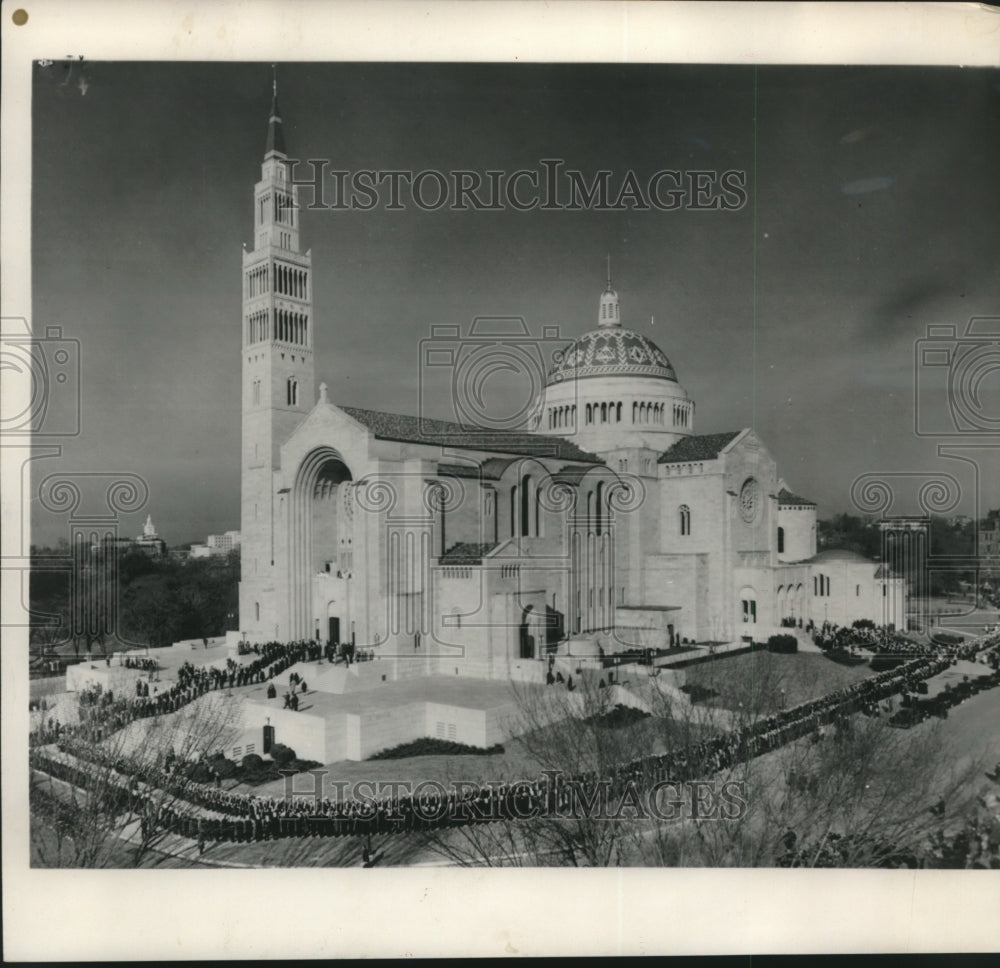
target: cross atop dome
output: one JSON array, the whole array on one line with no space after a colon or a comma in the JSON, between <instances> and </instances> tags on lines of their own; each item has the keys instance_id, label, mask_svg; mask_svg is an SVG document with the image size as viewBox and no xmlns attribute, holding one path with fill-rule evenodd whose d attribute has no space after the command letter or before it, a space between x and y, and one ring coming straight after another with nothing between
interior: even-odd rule
<instances>
[{"instance_id":1,"label":"cross atop dome","mask_svg":"<svg viewBox=\"0 0 1000 968\"><path fill-rule=\"evenodd\" d=\"M618 295L612 286L610 254L607 254L607 284L605 290L600 297L598 323L598 327L621 327L619 300Z\"/></svg>"}]
</instances>

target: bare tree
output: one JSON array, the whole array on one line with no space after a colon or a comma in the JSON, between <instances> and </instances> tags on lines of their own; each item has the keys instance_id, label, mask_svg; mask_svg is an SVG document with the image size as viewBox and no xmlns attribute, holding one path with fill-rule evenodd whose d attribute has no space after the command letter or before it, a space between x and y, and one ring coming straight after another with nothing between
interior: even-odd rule
<instances>
[{"instance_id":1,"label":"bare tree","mask_svg":"<svg viewBox=\"0 0 1000 968\"><path fill-rule=\"evenodd\" d=\"M170 835L170 817L195 812L188 799L195 783L190 766L202 756L227 746L238 724L237 701L230 694L208 693L174 713L137 720L96 743L68 740L65 753L50 746L39 751L32 771L31 800L33 846L40 865L59 867L99 867L141 865Z\"/></svg>"},{"instance_id":2,"label":"bare tree","mask_svg":"<svg viewBox=\"0 0 1000 968\"><path fill-rule=\"evenodd\" d=\"M926 722L908 731L890 726L886 714L875 718L855 712L768 752L752 738L765 718L830 691L828 660L792 664L775 655L760 653L739 664L722 659L677 674L631 668L625 692L599 685L599 674L578 676L576 689L517 687L519 722L511 728L538 771L554 771L577 778L575 805L584 809L511 822L469 824L432 835L433 849L458 865L559 866L653 865L660 866L892 866L917 863L935 837L971 808L984 758L955 749L938 722ZM688 807L674 819L621 795L622 786L601 786L631 763L627 778L650 795L657 778L635 765L683 750L683 771L676 781L697 780L735 792L728 814L711 805L699 815ZM727 735L734 748L720 759L704 741ZM649 714L623 715L620 703L629 700Z\"/></svg>"},{"instance_id":3,"label":"bare tree","mask_svg":"<svg viewBox=\"0 0 1000 968\"><path fill-rule=\"evenodd\" d=\"M102 868L119 865L123 854L122 844L117 835L121 815L128 809L127 796L110 767L96 767L83 773L65 778L33 767L30 772L29 791L30 833L33 864L44 867L63 868Z\"/></svg>"},{"instance_id":4,"label":"bare tree","mask_svg":"<svg viewBox=\"0 0 1000 968\"><path fill-rule=\"evenodd\" d=\"M143 795L133 800L133 810L125 821L137 823L132 835L135 865L140 865L150 852L156 850L171 833L169 822L172 815L190 814L192 810L188 797L196 784L191 767L203 757L229 746L240 725L239 699L228 692L210 692L174 713L139 721L132 726L141 728L137 744L135 736L126 736L126 742L132 749L131 764L156 779L144 786Z\"/></svg>"}]
</instances>

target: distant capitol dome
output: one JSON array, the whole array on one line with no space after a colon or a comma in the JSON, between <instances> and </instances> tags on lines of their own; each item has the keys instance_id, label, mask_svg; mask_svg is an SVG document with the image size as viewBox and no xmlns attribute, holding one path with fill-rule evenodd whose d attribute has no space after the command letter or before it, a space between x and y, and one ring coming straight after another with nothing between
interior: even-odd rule
<instances>
[{"instance_id":1,"label":"distant capitol dome","mask_svg":"<svg viewBox=\"0 0 1000 968\"><path fill-rule=\"evenodd\" d=\"M646 336L629 329L614 327L600 327L582 335L563 353L559 354L554 365L549 372L546 384L550 386L571 379L599 376L642 376L659 378L677 382L676 374L668 358L656 344Z\"/></svg>"}]
</instances>

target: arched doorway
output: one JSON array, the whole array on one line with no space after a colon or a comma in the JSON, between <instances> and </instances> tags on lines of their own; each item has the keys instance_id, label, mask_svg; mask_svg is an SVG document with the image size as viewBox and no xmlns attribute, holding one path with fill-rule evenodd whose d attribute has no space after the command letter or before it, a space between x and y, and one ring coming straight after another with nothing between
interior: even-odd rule
<instances>
[{"instance_id":1,"label":"arched doorway","mask_svg":"<svg viewBox=\"0 0 1000 968\"><path fill-rule=\"evenodd\" d=\"M535 649L536 647L535 638L532 632L531 622L534 605L529 605L523 609L519 629L519 657L522 659L531 659L535 658Z\"/></svg>"},{"instance_id":2,"label":"arched doorway","mask_svg":"<svg viewBox=\"0 0 1000 968\"><path fill-rule=\"evenodd\" d=\"M340 611L340 605L336 600L332 600L327 603L327 643L329 647L336 648L341 644L341 629L342 623Z\"/></svg>"},{"instance_id":3,"label":"arched doorway","mask_svg":"<svg viewBox=\"0 0 1000 968\"><path fill-rule=\"evenodd\" d=\"M339 453L332 448L321 447L308 454L299 467L291 493L289 526L289 634L291 638L305 638L311 634L314 619L320 619L320 615L313 616L314 604L313 580L315 575L327 575L333 578L343 578L345 561L353 555L352 502L349 490L352 474ZM325 633L330 631L329 620L332 616L327 608Z\"/></svg>"}]
</instances>

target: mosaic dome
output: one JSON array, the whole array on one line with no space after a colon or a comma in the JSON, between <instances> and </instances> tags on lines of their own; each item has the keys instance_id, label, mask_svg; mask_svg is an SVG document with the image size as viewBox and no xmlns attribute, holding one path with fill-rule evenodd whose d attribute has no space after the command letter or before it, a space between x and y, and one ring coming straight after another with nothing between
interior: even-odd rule
<instances>
[{"instance_id":1,"label":"mosaic dome","mask_svg":"<svg viewBox=\"0 0 1000 968\"><path fill-rule=\"evenodd\" d=\"M629 375L661 378L676 382L676 374L667 357L648 337L634 331L619 327L605 326L584 334L566 349L556 355L555 362L548 375L547 385L584 377Z\"/></svg>"}]
</instances>

